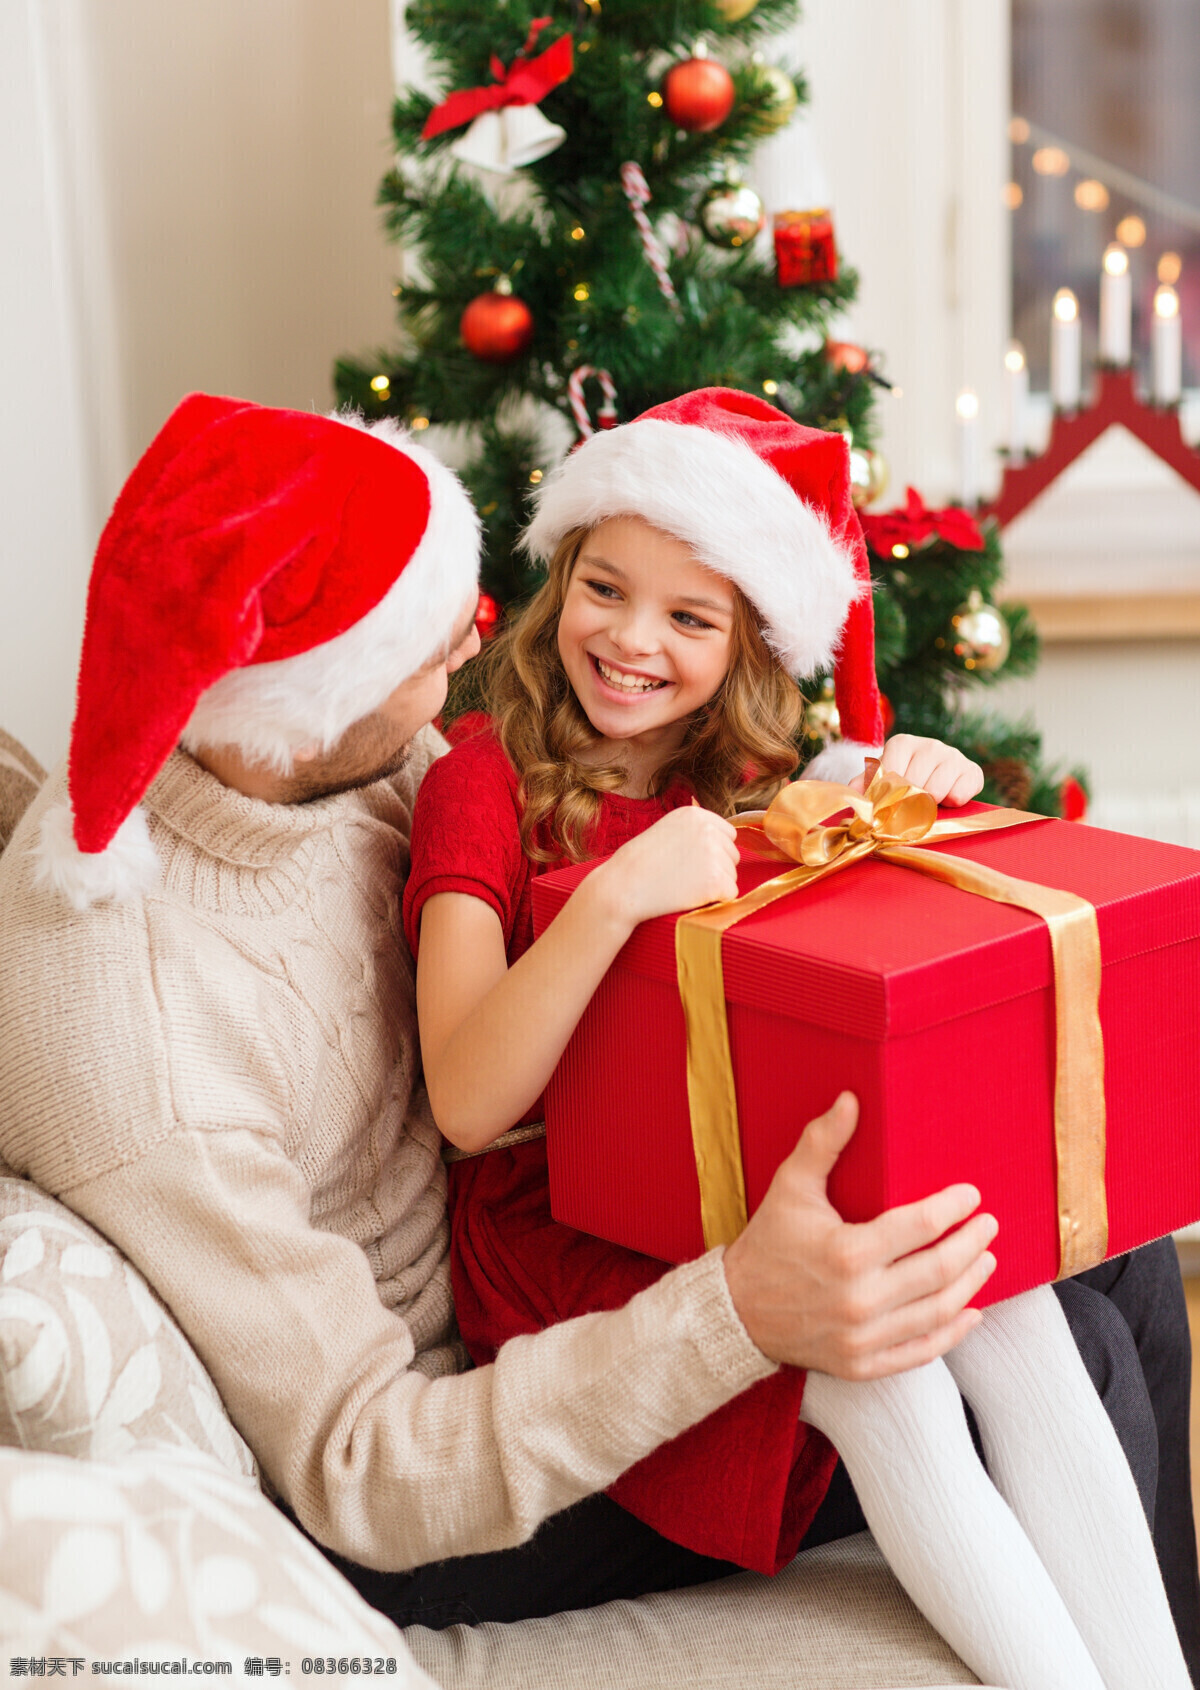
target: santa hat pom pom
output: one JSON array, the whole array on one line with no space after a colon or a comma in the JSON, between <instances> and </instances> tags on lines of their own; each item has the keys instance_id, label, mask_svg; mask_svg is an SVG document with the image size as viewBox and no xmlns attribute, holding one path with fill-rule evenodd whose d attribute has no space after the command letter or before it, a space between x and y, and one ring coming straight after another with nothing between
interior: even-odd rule
<instances>
[{"instance_id":1,"label":"santa hat pom pom","mask_svg":"<svg viewBox=\"0 0 1200 1690\"><path fill-rule=\"evenodd\" d=\"M863 774L867 758L880 756L881 747L865 745L852 740L833 741L821 750L804 768L801 778L845 784Z\"/></svg>"},{"instance_id":2,"label":"santa hat pom pom","mask_svg":"<svg viewBox=\"0 0 1200 1690\"><path fill-rule=\"evenodd\" d=\"M50 808L42 819L39 838L32 851L37 861L36 884L60 894L80 913L97 901L126 901L140 896L158 883L160 865L150 837L145 811L137 806L124 821L106 849L98 853L82 853L75 842L72 809L65 803Z\"/></svg>"}]
</instances>

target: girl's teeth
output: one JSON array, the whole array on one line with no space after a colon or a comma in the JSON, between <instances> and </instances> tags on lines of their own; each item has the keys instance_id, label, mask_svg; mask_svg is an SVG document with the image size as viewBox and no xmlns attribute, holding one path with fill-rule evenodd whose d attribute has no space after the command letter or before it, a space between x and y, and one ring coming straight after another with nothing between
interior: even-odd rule
<instances>
[{"instance_id":1,"label":"girl's teeth","mask_svg":"<svg viewBox=\"0 0 1200 1690\"><path fill-rule=\"evenodd\" d=\"M602 676L609 685L631 692L650 691L662 684L652 679L623 674L611 669L597 658L597 666Z\"/></svg>"}]
</instances>

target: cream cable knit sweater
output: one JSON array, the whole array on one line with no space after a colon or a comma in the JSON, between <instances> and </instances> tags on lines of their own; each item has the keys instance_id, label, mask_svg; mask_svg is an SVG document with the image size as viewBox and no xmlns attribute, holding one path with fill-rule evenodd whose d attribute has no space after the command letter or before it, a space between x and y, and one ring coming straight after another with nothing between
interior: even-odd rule
<instances>
[{"instance_id":1,"label":"cream cable knit sweater","mask_svg":"<svg viewBox=\"0 0 1200 1690\"><path fill-rule=\"evenodd\" d=\"M364 1565L393 1569L509 1546L773 1369L749 1339L729 1300L718 1252L672 1272L617 1313L590 1315L507 1345L494 1366L464 1373L452 1326L440 1144L419 1082L413 968L402 938L398 909L416 783L443 742L426 729L400 777L304 806L271 806L230 791L180 751L169 760L147 800L163 883L143 901L76 912L34 885L30 848L46 809L65 795L63 771L47 782L0 861L0 1156L102 1229L157 1286L194 1344L271 1483L318 1539Z\"/></svg>"}]
</instances>

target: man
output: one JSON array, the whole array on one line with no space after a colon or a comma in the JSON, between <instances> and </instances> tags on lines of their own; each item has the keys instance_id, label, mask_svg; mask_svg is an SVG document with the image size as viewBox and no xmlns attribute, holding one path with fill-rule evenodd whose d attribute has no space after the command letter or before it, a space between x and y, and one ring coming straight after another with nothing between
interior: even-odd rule
<instances>
[{"instance_id":1,"label":"man","mask_svg":"<svg viewBox=\"0 0 1200 1690\"><path fill-rule=\"evenodd\" d=\"M101 540L91 583L69 770L48 781L0 864L0 1156L97 1225L145 1272L188 1333L279 1500L399 1622L518 1617L711 1578L727 1570L659 1539L599 1494L623 1470L785 1362L864 1379L914 1366L943 1353L969 1330L995 1227L970 1187L955 1187L862 1227L843 1224L825 1197L825 1181L855 1122L849 1099L810 1125L738 1243L672 1271L625 1307L509 1343L493 1366L465 1372L452 1325L440 1142L419 1085L413 979L398 916L413 792L441 742L428 726L443 704L447 675L475 651L477 520L454 476L397 431L195 395L181 403L131 475ZM1123 1288L1143 1354L1177 1380L1152 1379L1177 1489L1186 1472L1184 1322L1162 1255L1102 1269ZM1151 1503L1159 1445L1130 1328L1104 1299L1079 1287L1073 1324ZM1184 1484L1166 1553L1180 1616L1194 1605L1195 1557ZM810 1542L861 1524L843 1488L823 1509Z\"/></svg>"}]
</instances>

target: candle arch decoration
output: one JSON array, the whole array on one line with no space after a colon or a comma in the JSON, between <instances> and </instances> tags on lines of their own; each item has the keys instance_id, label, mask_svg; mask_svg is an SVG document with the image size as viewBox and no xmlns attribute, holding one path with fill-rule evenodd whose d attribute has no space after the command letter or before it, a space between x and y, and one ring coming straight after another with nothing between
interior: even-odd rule
<instances>
[{"instance_id":1,"label":"candle arch decoration","mask_svg":"<svg viewBox=\"0 0 1200 1690\"><path fill-rule=\"evenodd\" d=\"M1200 453L1184 440L1177 408L1147 403L1137 396L1132 369L1100 366L1097 396L1092 404L1071 412L1056 410L1047 447L1039 456L1006 465L997 497L979 507L979 517L993 517L1001 528L1006 527L1052 484L1059 476L1112 426L1122 426L1200 493Z\"/></svg>"}]
</instances>

